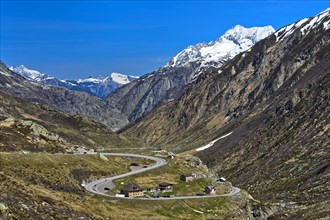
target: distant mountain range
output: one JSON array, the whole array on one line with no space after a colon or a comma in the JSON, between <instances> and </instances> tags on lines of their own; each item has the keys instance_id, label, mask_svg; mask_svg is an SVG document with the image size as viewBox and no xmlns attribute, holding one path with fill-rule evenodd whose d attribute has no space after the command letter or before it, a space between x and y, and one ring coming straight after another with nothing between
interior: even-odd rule
<instances>
[{"instance_id":1,"label":"distant mountain range","mask_svg":"<svg viewBox=\"0 0 330 220\"><path fill-rule=\"evenodd\" d=\"M160 100L156 97L151 105L147 107L146 111L132 113L133 109L128 110L127 114L132 119L137 119L166 99L171 99L173 95L166 95L169 89L179 87L183 87L188 83L196 79L201 72L211 67L219 67L241 52L247 50L257 42L273 33L275 31L272 26L247 28L237 25L229 30L222 36L213 42L196 44L188 47L180 52L165 65L154 72L146 75L140 80L144 81L148 78L147 82L154 79L158 79L158 77L153 77L153 74L164 74L168 73L170 78L173 77L176 79L172 79L169 86L167 82L155 80L160 83L164 83L164 86L169 88L162 89ZM40 83L62 87L75 91L82 91L101 98L102 99L106 98L108 95L124 85L128 84L133 81L139 79L139 77L126 75L119 73L112 73L106 77L100 76L96 78L90 77L85 79L71 80L64 80L58 79L50 75L42 73L36 70L31 70L23 65L15 67L9 67L9 69L32 81ZM135 102L140 102L140 99L136 99ZM144 94L143 89L141 95Z\"/></svg>"},{"instance_id":2,"label":"distant mountain range","mask_svg":"<svg viewBox=\"0 0 330 220\"><path fill-rule=\"evenodd\" d=\"M57 86L53 86L43 83L39 83L30 80L10 70L4 63L0 62L0 92L32 103L41 105L45 108L54 109L58 111L64 112L73 116L77 115L91 119L94 121L104 125L110 130L114 131L120 129L128 123L127 117L114 107L107 102L85 92L77 91L73 91ZM35 77L36 80L40 75L33 71L31 77ZM0 105L0 115L2 110ZM45 76L46 80L49 76Z\"/></svg>"},{"instance_id":3,"label":"distant mountain range","mask_svg":"<svg viewBox=\"0 0 330 220\"><path fill-rule=\"evenodd\" d=\"M9 69L32 81L45 84L62 87L75 91L81 91L86 92L92 95L97 96L103 99L116 89L124 85L129 83L134 80L140 78L135 76L130 76L119 73L112 73L106 77L100 76L96 78L90 77L85 79L71 80L61 80L49 75L40 72L36 70L32 70L22 65L15 67L9 67Z\"/></svg>"}]
</instances>

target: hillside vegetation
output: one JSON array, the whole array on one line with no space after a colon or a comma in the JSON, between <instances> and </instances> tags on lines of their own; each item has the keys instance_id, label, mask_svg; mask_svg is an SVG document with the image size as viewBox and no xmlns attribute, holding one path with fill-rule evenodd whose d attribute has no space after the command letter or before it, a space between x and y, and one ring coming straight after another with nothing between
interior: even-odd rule
<instances>
[{"instance_id":1,"label":"hillside vegetation","mask_svg":"<svg viewBox=\"0 0 330 220\"><path fill-rule=\"evenodd\" d=\"M69 149L73 149L77 147L82 147L100 149L129 147L133 148L141 146L137 140L132 139L129 141L122 136L114 133L104 126L87 118L87 117L80 115L73 116L68 114L59 112L44 105L36 103L32 103L1 93L0 94L0 137L1 141L0 146L0 151L12 151L23 150L32 151L63 152Z\"/></svg>"},{"instance_id":2,"label":"hillside vegetation","mask_svg":"<svg viewBox=\"0 0 330 220\"><path fill-rule=\"evenodd\" d=\"M5 220L10 219L174 219L189 219L222 218L238 219L247 218L250 209L253 205L253 201L250 201L247 194L243 193L234 198L203 198L195 200L152 201L126 200L93 195L84 190L80 185L82 180L95 179L100 177L117 175L128 172L128 164L131 162L125 158L119 157L109 157L107 162L98 155L73 155L31 154L27 155L21 154L16 154L0 153L0 218ZM202 214L198 213L193 209L204 212ZM159 175L165 174L160 171Z\"/></svg>"}]
</instances>

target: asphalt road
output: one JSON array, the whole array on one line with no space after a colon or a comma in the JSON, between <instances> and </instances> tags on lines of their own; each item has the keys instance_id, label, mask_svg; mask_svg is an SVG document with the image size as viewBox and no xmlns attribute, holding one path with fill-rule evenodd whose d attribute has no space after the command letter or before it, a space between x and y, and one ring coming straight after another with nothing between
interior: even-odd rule
<instances>
[{"instance_id":1,"label":"asphalt road","mask_svg":"<svg viewBox=\"0 0 330 220\"><path fill-rule=\"evenodd\" d=\"M240 189L236 187L232 187L231 192L227 194L217 195L194 196L187 196L173 197L167 198L169 197L151 198L135 198L121 197L117 197L113 195L106 194L108 190L104 190L105 187L111 189L115 187L114 180L122 178L140 173L157 168L163 166L167 164L167 160L160 158L151 156L134 154L114 153L101 153L104 155L119 156L128 157L132 157L148 159L155 161L156 162L152 164L146 168L137 169L127 173L112 177L103 178L90 182L85 185L86 190L92 193L104 196L115 198L129 199L144 200L169 200L188 199L205 198L234 196L240 192Z\"/></svg>"},{"instance_id":2,"label":"asphalt road","mask_svg":"<svg viewBox=\"0 0 330 220\"><path fill-rule=\"evenodd\" d=\"M132 157L148 159L155 161L155 163L151 164L149 167L145 168L137 169L127 173L112 177L104 178L102 178L86 184L85 186L86 190L95 194L107 196L111 196L105 193L108 191L104 190L105 186L106 187L110 189L114 188L115 184L111 181L118 179L133 175L140 173L163 166L167 164L167 161L164 159L156 157L144 155L131 154L115 153L101 153L104 155L119 156L128 157Z\"/></svg>"}]
</instances>

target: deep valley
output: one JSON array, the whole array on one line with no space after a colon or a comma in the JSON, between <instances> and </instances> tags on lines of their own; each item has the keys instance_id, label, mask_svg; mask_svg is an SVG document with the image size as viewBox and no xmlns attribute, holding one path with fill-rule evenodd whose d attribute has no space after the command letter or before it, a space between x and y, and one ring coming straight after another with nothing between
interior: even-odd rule
<instances>
[{"instance_id":1,"label":"deep valley","mask_svg":"<svg viewBox=\"0 0 330 220\"><path fill-rule=\"evenodd\" d=\"M238 25L229 30L215 41L190 46L179 53L163 66L138 78L116 74L111 76L124 78L122 85L111 78L100 79L97 83L86 80L72 87L69 81L53 82L32 79L30 75L19 73L0 61L0 219L188 219L330 219L330 12L329 8L312 17L302 19L275 31L271 26L248 28ZM139 169L145 171L116 179L110 183L106 178L117 176ZM157 163L147 156L157 157L164 164L154 169L149 169ZM105 152L126 154L124 156L111 156ZM109 196L97 194L97 186ZM106 187L99 185L98 180L106 182ZM130 154L137 154L142 157L135 157ZM50 76L40 75L45 79Z\"/></svg>"}]
</instances>

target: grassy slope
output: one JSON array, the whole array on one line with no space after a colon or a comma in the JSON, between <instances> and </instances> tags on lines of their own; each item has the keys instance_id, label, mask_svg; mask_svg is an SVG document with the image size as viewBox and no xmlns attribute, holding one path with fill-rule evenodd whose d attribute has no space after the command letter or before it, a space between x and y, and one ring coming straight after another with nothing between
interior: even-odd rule
<instances>
[{"instance_id":1,"label":"grassy slope","mask_svg":"<svg viewBox=\"0 0 330 220\"><path fill-rule=\"evenodd\" d=\"M52 151L50 152L62 151L66 147L70 147L74 145L78 145L93 148L111 148L115 147L119 148L126 147L136 148L141 146L138 140L134 139L130 141L122 135L118 135L108 130L104 126L90 120L82 116L73 116L59 112L39 104L34 104L0 93L0 121L2 121L9 117L12 117L17 120L29 120L41 125L51 132L57 134L68 143L62 144L56 143L51 141L47 141L43 143L36 144L32 142L33 137L27 132L23 132L14 126L0 126L0 135L1 139L0 148L3 151L24 149L34 151Z\"/></svg>"}]
</instances>

